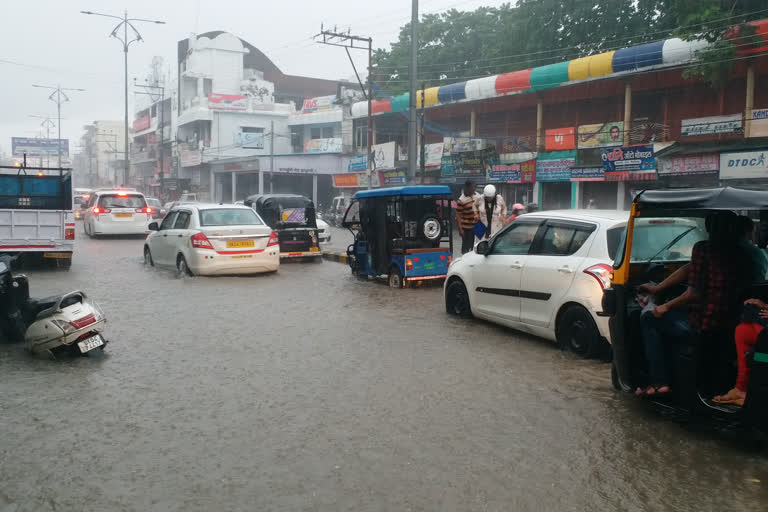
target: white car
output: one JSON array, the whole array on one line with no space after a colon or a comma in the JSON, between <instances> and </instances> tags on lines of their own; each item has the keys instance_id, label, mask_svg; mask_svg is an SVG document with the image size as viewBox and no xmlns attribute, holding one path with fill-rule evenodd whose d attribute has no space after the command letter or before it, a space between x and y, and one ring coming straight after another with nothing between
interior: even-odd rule
<instances>
[{"instance_id":1,"label":"white car","mask_svg":"<svg viewBox=\"0 0 768 512\"><path fill-rule=\"evenodd\" d=\"M151 232L146 239L143 249L145 264L176 268L179 273L189 275L236 275L277 271L280 263L280 251L277 236L250 207L235 205L203 204L183 204L173 207L160 224L152 223L149 227Z\"/></svg>"},{"instance_id":2,"label":"white car","mask_svg":"<svg viewBox=\"0 0 768 512\"><path fill-rule=\"evenodd\" d=\"M600 315L603 290L610 285L611 266L628 218L628 212L591 210L543 211L520 216L488 241L479 242L474 251L455 259L450 266L444 287L444 295L447 311L453 314L478 317L555 341L584 357L595 356L609 337L608 318Z\"/></svg>"},{"instance_id":3,"label":"white car","mask_svg":"<svg viewBox=\"0 0 768 512\"><path fill-rule=\"evenodd\" d=\"M319 218L317 218L316 223L318 231L318 237L319 243L326 243L330 242L331 238L331 234L329 226L326 222Z\"/></svg>"},{"instance_id":4,"label":"white car","mask_svg":"<svg viewBox=\"0 0 768 512\"><path fill-rule=\"evenodd\" d=\"M146 233L148 224L152 218L152 209L147 203L145 196L141 193L134 190L120 189L100 189L91 193L88 205L82 213L85 233L92 238L101 235L137 235Z\"/></svg>"}]
</instances>

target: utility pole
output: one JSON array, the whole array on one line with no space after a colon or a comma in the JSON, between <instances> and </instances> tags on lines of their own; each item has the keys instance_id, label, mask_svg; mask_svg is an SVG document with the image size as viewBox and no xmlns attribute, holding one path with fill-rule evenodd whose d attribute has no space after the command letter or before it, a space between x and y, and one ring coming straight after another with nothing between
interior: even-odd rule
<instances>
[{"instance_id":1,"label":"utility pole","mask_svg":"<svg viewBox=\"0 0 768 512\"><path fill-rule=\"evenodd\" d=\"M421 95L421 106L422 104L420 119L420 126L421 124L420 133L419 143L420 149L420 171L422 183L423 185L426 176L425 165L425 102L424 104L425 96L425 84L422 84Z\"/></svg>"},{"instance_id":2,"label":"utility pole","mask_svg":"<svg viewBox=\"0 0 768 512\"><path fill-rule=\"evenodd\" d=\"M411 38L410 43L409 89L409 106L408 129L408 147L409 175L414 176L416 172L417 120L416 113L416 91L417 69L418 29L418 0L412 0ZM422 108L425 106L422 100Z\"/></svg>"},{"instance_id":3,"label":"utility pole","mask_svg":"<svg viewBox=\"0 0 768 512\"><path fill-rule=\"evenodd\" d=\"M85 89L79 88L63 88L59 85L55 86L32 84L33 87L54 90L49 97L49 100L53 101L57 104L58 120L58 136L57 143L58 167L62 168L61 161L61 104L66 101L71 101L64 91L85 91Z\"/></svg>"},{"instance_id":4,"label":"utility pole","mask_svg":"<svg viewBox=\"0 0 768 512\"><path fill-rule=\"evenodd\" d=\"M56 124L51 120L50 116L29 115L29 117L43 119L41 123L41 128L45 128L46 132L46 140L50 142L50 128ZM50 167L50 153L46 151L46 167ZM42 166L42 154L41 156L41 168Z\"/></svg>"},{"instance_id":5,"label":"utility pole","mask_svg":"<svg viewBox=\"0 0 768 512\"><path fill-rule=\"evenodd\" d=\"M134 78L134 86L145 88L145 92L137 92L135 94L149 95L153 103L156 103L156 94L151 92L146 92L149 90L160 90L159 114L160 140L157 151L160 173L160 190L161 196L164 191L164 166L163 155L164 133L164 87L155 85L145 84L140 84L136 83Z\"/></svg>"},{"instance_id":6,"label":"utility pole","mask_svg":"<svg viewBox=\"0 0 768 512\"><path fill-rule=\"evenodd\" d=\"M367 131L367 161L368 189L371 189L373 161L372 148L373 129L372 106L372 76L373 72L372 65L372 38L352 35L348 29L347 33L339 33L334 26L334 30L325 30L322 24L320 33L315 36L316 39L322 36L322 40L317 41L322 44L344 47L348 56L363 92L366 96L368 104ZM366 49L365 46L355 45L356 42L361 43L367 43L368 59L368 75L367 79L368 85L366 94L361 82L356 68L349 53L349 49Z\"/></svg>"},{"instance_id":7,"label":"utility pole","mask_svg":"<svg viewBox=\"0 0 768 512\"><path fill-rule=\"evenodd\" d=\"M88 11L79 11L84 14L106 17L116 19L121 21L112 30L109 37L114 37L122 43L124 55L124 142L125 146L124 151L125 158L124 165L124 185L128 186L129 171L130 167L129 156L129 135L128 112L128 52L130 44L139 41L143 41L142 36L132 22L143 22L159 24L165 24L164 21L135 18L128 18L127 10L125 10L122 16L118 16ZM128 29L129 25L133 32L133 39L128 40ZM123 35L119 36L121 27L123 30Z\"/></svg>"}]
</instances>

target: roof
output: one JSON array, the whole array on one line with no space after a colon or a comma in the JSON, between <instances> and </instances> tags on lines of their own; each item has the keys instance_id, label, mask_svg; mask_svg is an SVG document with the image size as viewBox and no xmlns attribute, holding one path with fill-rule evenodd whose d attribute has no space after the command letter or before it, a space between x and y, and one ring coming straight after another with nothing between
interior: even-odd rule
<instances>
[{"instance_id":1,"label":"roof","mask_svg":"<svg viewBox=\"0 0 768 512\"><path fill-rule=\"evenodd\" d=\"M562 210L540 211L521 215L520 218L554 218L574 220L586 220L603 223L607 222L609 223L627 221L630 212L619 210L578 209L570 209L568 210Z\"/></svg>"},{"instance_id":2,"label":"roof","mask_svg":"<svg viewBox=\"0 0 768 512\"><path fill-rule=\"evenodd\" d=\"M452 192L448 186L436 186L407 186L375 189L357 192L353 198L383 197L396 196L436 195L450 195Z\"/></svg>"},{"instance_id":3,"label":"roof","mask_svg":"<svg viewBox=\"0 0 768 512\"><path fill-rule=\"evenodd\" d=\"M230 204L218 203L206 203L190 202L188 203L183 203L175 204L173 208L184 207L195 208L199 210L216 209L224 208L229 209L252 209L243 205Z\"/></svg>"},{"instance_id":4,"label":"roof","mask_svg":"<svg viewBox=\"0 0 768 512\"><path fill-rule=\"evenodd\" d=\"M257 208L270 208L280 206L290 208L313 208L314 204L310 199L302 195L290 194L258 194L247 197L245 201L255 204Z\"/></svg>"},{"instance_id":5,"label":"roof","mask_svg":"<svg viewBox=\"0 0 768 512\"><path fill-rule=\"evenodd\" d=\"M633 201L638 204L654 208L663 209L748 210L768 209L768 191L749 190L732 187L718 188L669 189L647 190L640 192Z\"/></svg>"},{"instance_id":6,"label":"roof","mask_svg":"<svg viewBox=\"0 0 768 512\"><path fill-rule=\"evenodd\" d=\"M750 138L742 140L726 141L696 142L692 143L688 142L677 142L655 153L655 158L661 158L693 154L716 153L747 150L751 150L768 146L768 138Z\"/></svg>"}]
</instances>

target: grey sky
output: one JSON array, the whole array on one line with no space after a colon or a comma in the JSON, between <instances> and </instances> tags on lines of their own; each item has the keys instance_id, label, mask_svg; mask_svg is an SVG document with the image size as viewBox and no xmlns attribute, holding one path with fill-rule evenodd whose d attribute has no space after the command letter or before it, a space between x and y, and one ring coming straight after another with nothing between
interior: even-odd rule
<instances>
[{"instance_id":1,"label":"grey sky","mask_svg":"<svg viewBox=\"0 0 768 512\"><path fill-rule=\"evenodd\" d=\"M410 19L411 0L380 1L362 0L286 0L277 4L263 0L32 0L24 1L0 0L0 74L3 78L0 88L0 153L10 153L10 137L15 136L34 137L39 132L40 120L27 116L49 114L55 117L56 105L47 99L49 92L31 87L33 83L85 88L86 92L71 92L71 102L62 105L62 138L70 138L70 150L73 154L84 125L98 119L123 119L123 58L120 42L108 37L117 20L80 14L81 9L120 15L127 6L129 16L164 20L168 25L142 24L138 26L145 41L131 45L129 56L129 76L142 78L147 75L153 55L164 56L166 66L175 67L177 41L197 32L225 30L245 39L264 52L286 73L333 79L354 77L344 49L316 44L310 38L319 31L321 22L341 28L351 27L354 33L373 36L375 47L385 47L397 38L399 27ZM453 8L465 10L484 5L500 5L503 0L421 0L420 12L435 12ZM365 51L353 52L359 70L367 65Z\"/></svg>"}]
</instances>

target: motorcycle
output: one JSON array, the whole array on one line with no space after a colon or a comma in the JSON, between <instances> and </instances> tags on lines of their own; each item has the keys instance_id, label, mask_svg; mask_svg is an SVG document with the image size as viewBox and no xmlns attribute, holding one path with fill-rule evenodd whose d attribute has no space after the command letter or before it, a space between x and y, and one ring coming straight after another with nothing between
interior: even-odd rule
<instances>
[{"instance_id":1,"label":"motorcycle","mask_svg":"<svg viewBox=\"0 0 768 512\"><path fill-rule=\"evenodd\" d=\"M105 327L106 318L100 307L83 292L79 290L60 295L42 298L30 298L29 293L29 284L27 276L22 274L12 274L11 269L12 257L0 254L0 335L9 341L24 341L27 349L34 354L47 354L55 358L59 354L68 352L83 355L91 355L102 352L108 342L101 334Z\"/></svg>"}]
</instances>

